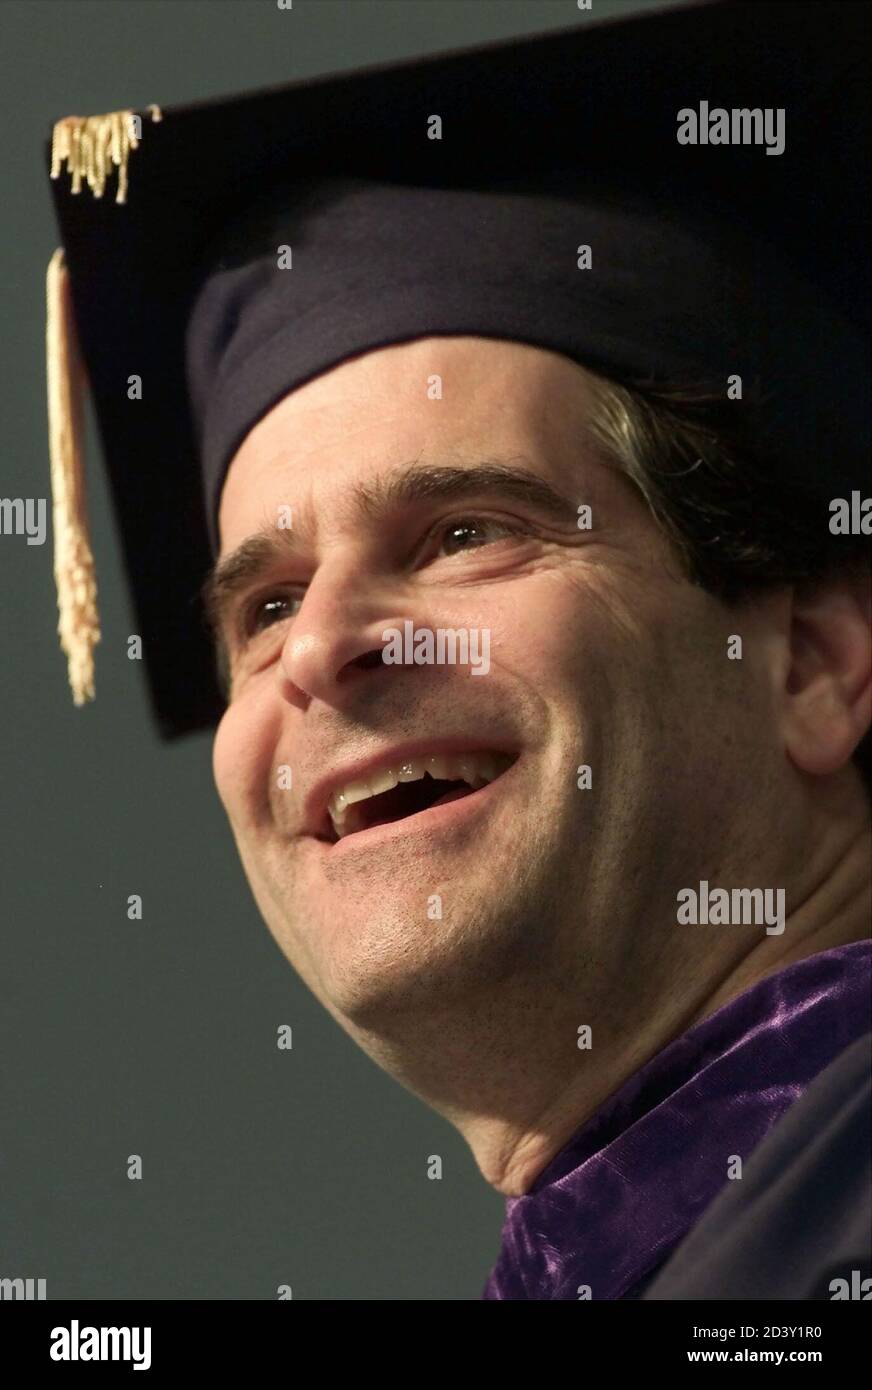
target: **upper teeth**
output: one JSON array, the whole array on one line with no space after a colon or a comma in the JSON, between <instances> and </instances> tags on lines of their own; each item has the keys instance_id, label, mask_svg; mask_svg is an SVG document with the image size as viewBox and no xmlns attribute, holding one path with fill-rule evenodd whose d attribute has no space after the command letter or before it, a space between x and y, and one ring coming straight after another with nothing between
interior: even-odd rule
<instances>
[{"instance_id":1,"label":"upper teeth","mask_svg":"<svg viewBox=\"0 0 872 1390\"><path fill-rule=\"evenodd\" d=\"M334 829L339 838L350 832L349 811L353 805L390 790L398 784L422 779L427 774L438 780L463 780L474 788L482 787L504 772L512 760L503 754L484 752L439 755L410 759L374 770L367 778L350 783L336 791L329 800L328 808Z\"/></svg>"}]
</instances>

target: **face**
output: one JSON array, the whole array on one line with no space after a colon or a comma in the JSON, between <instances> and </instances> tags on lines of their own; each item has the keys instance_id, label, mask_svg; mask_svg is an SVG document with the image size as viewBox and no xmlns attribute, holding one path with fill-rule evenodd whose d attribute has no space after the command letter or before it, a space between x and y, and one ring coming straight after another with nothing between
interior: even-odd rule
<instances>
[{"instance_id":1,"label":"face","mask_svg":"<svg viewBox=\"0 0 872 1390\"><path fill-rule=\"evenodd\" d=\"M675 913L675 890L723 867L730 845L755 831L744 804L750 761L762 767L772 703L752 664L724 660L734 617L685 579L635 487L597 457L584 429L590 412L589 377L567 358L522 344L471 337L433 337L359 355L291 393L250 432L229 468L220 506L223 626L232 674L232 696L214 742L214 774L256 901L277 943L318 998L347 1027L379 1030L392 1014L484 1004L499 980L577 983L580 1002L595 979L599 1000L624 1001L676 973L662 935L643 926ZM387 660L390 630L412 634L412 646ZM432 660L408 661L422 632L433 634ZM438 631L467 634L467 662L462 645L437 647ZM744 753L729 747L741 717ZM684 942L687 964L700 946Z\"/></svg>"}]
</instances>

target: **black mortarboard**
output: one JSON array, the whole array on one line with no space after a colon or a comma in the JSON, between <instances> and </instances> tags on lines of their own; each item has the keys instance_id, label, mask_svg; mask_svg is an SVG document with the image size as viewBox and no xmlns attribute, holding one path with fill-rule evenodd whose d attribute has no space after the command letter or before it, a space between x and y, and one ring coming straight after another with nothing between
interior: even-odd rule
<instances>
[{"instance_id":1,"label":"black mortarboard","mask_svg":"<svg viewBox=\"0 0 872 1390\"><path fill-rule=\"evenodd\" d=\"M50 270L49 363L56 555L65 642L78 703L90 694L90 651L96 632L72 418L73 322L93 395L157 718L166 737L208 725L223 707L198 593L214 554L217 504L226 467L248 430L287 392L355 353L432 333L475 334L523 341L562 352L608 377L725 384L741 374L773 475L828 499L864 485L868 436L868 190L857 155L869 146L868 25L864 6L731 0L667 10L337 75L199 105L87 119L69 118L54 127L53 187L64 247ZM769 143L753 142L770 111Z\"/></svg>"}]
</instances>

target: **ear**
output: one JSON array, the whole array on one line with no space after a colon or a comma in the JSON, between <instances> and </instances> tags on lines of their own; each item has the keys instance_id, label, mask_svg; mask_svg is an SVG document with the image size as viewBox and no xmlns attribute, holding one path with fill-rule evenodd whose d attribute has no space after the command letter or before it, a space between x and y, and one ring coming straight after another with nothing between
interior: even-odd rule
<instances>
[{"instance_id":1,"label":"ear","mask_svg":"<svg viewBox=\"0 0 872 1390\"><path fill-rule=\"evenodd\" d=\"M872 585L868 571L842 573L834 577L800 586L794 591L791 616L789 668L784 690L786 748L796 767L815 776L835 772L848 763L872 720Z\"/></svg>"}]
</instances>

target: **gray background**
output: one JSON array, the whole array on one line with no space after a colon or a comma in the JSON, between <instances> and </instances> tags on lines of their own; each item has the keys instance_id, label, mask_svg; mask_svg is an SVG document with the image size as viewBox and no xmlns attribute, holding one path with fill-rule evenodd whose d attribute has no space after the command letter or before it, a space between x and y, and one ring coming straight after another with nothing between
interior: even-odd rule
<instances>
[{"instance_id":1,"label":"gray background","mask_svg":"<svg viewBox=\"0 0 872 1390\"><path fill-rule=\"evenodd\" d=\"M312 998L275 947L250 897L212 780L208 736L162 745L151 722L140 665L126 658L126 636L135 631L92 429L89 450L89 497L104 635L97 652L97 702L74 710L57 641L51 546L28 546L23 536L0 536L0 672L3 835L0 1012L0 1277L45 1277L49 1299L273 1299L281 1283L302 1299L475 1300L497 1253L504 1202L482 1178L456 1131L371 1063ZM42 143L59 116L184 102L590 20L570 0L296 0L292 11L279 11L273 0L0 0L5 138L2 142L2 323L0 496L49 497L44 376L44 273L56 241ZM593 18L646 8L639 0L594 0ZM128 921L125 903L132 892L143 897L143 921ZM276 1051L276 1027L293 1026L293 1051ZM143 1155L143 1181L127 1180L127 1155ZM443 1156L443 1181L427 1180L429 1154Z\"/></svg>"}]
</instances>

